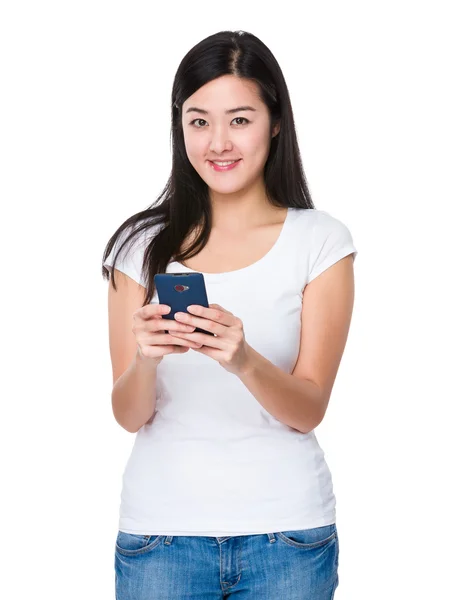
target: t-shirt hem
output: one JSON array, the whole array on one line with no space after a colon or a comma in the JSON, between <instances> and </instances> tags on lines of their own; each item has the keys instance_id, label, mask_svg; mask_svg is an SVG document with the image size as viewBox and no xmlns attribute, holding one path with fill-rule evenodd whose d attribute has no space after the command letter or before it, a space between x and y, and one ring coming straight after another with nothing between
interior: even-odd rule
<instances>
[{"instance_id":1,"label":"t-shirt hem","mask_svg":"<svg viewBox=\"0 0 450 600\"><path fill-rule=\"evenodd\" d=\"M320 266L310 274L306 281L306 285L310 283L314 279L331 266L343 258L350 254L354 254L355 259L358 252L354 245L347 245L341 248L332 254L328 255L326 260L320 264Z\"/></svg>"},{"instance_id":2,"label":"t-shirt hem","mask_svg":"<svg viewBox=\"0 0 450 600\"><path fill-rule=\"evenodd\" d=\"M229 527L219 528L211 526L186 527L182 528L164 527L160 525L156 526L149 523L142 523L142 525L137 526L134 520L134 527L129 527L126 520L120 520L118 529L125 533L144 535L167 535L190 536L209 536L218 537L248 535L253 535L308 529L334 524L336 521L336 513L332 512L318 519L308 521L276 522L267 524L256 524L242 529Z\"/></svg>"},{"instance_id":3,"label":"t-shirt hem","mask_svg":"<svg viewBox=\"0 0 450 600\"><path fill-rule=\"evenodd\" d=\"M143 285L141 279L137 273L128 268L124 268L121 266L116 266L114 271L119 271L123 273L132 279L137 283L141 285ZM105 262L104 265L108 270L111 275L112 271L112 265L109 264Z\"/></svg>"}]
</instances>

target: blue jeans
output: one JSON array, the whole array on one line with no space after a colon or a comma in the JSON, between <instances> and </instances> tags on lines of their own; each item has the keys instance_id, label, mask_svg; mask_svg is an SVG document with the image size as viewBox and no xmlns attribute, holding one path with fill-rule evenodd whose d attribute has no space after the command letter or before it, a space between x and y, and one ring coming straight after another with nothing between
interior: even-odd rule
<instances>
[{"instance_id":1,"label":"blue jeans","mask_svg":"<svg viewBox=\"0 0 450 600\"><path fill-rule=\"evenodd\" d=\"M311 529L226 537L192 536L143 535L118 532L115 549L115 578L116 600L222 600L236 596L238 600L332 600L339 581L338 573L339 544L336 524Z\"/></svg>"}]
</instances>

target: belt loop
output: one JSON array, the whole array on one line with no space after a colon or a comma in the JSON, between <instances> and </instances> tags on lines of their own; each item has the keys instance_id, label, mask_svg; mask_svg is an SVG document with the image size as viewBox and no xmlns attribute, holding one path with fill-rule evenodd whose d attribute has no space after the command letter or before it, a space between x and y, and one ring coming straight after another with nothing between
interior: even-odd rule
<instances>
[{"instance_id":1,"label":"belt loop","mask_svg":"<svg viewBox=\"0 0 450 600\"><path fill-rule=\"evenodd\" d=\"M274 533L267 533L267 535L269 539L270 543L272 543L276 542L276 539Z\"/></svg>"},{"instance_id":2,"label":"belt loop","mask_svg":"<svg viewBox=\"0 0 450 600\"><path fill-rule=\"evenodd\" d=\"M174 536L165 536L165 541L163 542L167 545L170 545L172 541L173 537Z\"/></svg>"}]
</instances>

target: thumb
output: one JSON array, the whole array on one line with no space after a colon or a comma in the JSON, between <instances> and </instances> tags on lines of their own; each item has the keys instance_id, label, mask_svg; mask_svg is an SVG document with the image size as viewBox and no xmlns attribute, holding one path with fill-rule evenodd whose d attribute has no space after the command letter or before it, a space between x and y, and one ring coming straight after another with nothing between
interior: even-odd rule
<instances>
[{"instance_id":1,"label":"thumb","mask_svg":"<svg viewBox=\"0 0 450 600\"><path fill-rule=\"evenodd\" d=\"M217 308L228 314L232 314L232 313L224 308L220 305L215 303L211 304L210 303L209 307L216 308Z\"/></svg>"}]
</instances>

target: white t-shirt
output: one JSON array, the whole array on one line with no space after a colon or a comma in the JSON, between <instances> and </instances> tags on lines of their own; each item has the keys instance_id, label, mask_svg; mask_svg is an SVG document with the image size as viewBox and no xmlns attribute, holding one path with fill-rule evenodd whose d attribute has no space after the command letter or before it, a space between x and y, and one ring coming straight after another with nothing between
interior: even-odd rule
<instances>
[{"instance_id":1,"label":"white t-shirt","mask_svg":"<svg viewBox=\"0 0 450 600\"><path fill-rule=\"evenodd\" d=\"M139 428L123 477L119 524L119 529L127 533L214 536L243 535L320 527L336 522L335 499L330 472L313 430L306 434L282 423L265 410L237 376L227 371L211 358L191 350L183 354L166 355L157 368L157 396L156 413L152 422ZM286 219L276 243L263 258L243 269L217 274L203 273L209 302L221 305L243 321L245 338L248 344L282 370L290 374L296 364L300 345L302 299L304 287L327 268L351 253L357 254L349 229L342 222L322 210L289 208ZM141 270L145 244L136 244L135 250L115 267L143 285ZM167 267L168 273L193 271L173 260ZM110 267L116 245L104 265ZM158 303L156 291L151 303Z\"/></svg>"}]
</instances>

